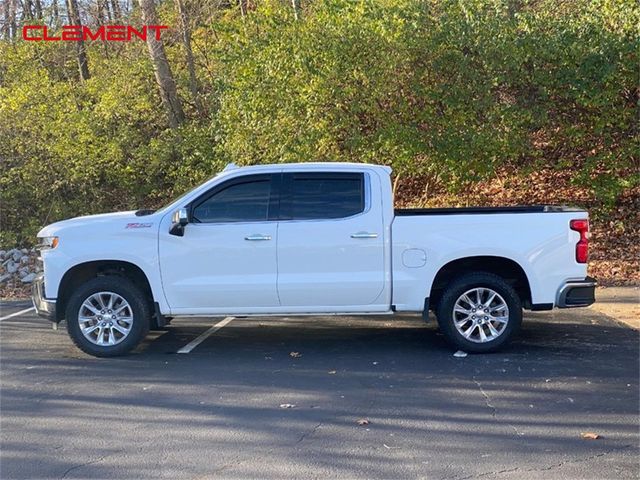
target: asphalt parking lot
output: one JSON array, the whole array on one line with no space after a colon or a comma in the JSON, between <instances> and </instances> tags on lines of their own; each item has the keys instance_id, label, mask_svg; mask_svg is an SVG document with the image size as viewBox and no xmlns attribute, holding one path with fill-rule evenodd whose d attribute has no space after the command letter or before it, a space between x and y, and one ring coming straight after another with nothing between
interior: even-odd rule
<instances>
[{"instance_id":1,"label":"asphalt parking lot","mask_svg":"<svg viewBox=\"0 0 640 480\"><path fill-rule=\"evenodd\" d=\"M456 358L434 326L414 317L236 318L184 355L176 353L221 319L176 319L166 331L156 332L131 356L113 359L94 359L75 349L63 328L57 332L31 312L5 318L29 306L17 303L3 306L0 314L1 412L0 478L28 478L426 478L460 480L470 478L639 478L639 333L591 309L527 313L519 339L502 353ZM596 432L601 438L592 441L581 437L584 432Z\"/></svg>"}]
</instances>

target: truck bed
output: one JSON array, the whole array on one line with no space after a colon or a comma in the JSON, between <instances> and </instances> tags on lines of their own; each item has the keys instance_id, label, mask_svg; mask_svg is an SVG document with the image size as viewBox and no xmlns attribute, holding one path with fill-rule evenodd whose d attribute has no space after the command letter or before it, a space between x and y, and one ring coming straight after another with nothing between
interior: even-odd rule
<instances>
[{"instance_id":1,"label":"truck bed","mask_svg":"<svg viewBox=\"0 0 640 480\"><path fill-rule=\"evenodd\" d=\"M481 214L503 214L526 213L551 213L574 212L579 212L584 210L576 207L547 205L530 205L525 206L482 207L465 207L443 208L395 208L395 216L412 216L435 215L458 215Z\"/></svg>"}]
</instances>

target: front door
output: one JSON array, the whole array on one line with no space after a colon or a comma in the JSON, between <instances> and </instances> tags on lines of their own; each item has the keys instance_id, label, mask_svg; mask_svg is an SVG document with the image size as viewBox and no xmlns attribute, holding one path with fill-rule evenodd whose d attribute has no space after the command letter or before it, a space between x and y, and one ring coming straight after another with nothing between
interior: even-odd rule
<instances>
[{"instance_id":1,"label":"front door","mask_svg":"<svg viewBox=\"0 0 640 480\"><path fill-rule=\"evenodd\" d=\"M278 234L278 292L282 307L326 307L328 312L342 306L366 306L375 304L384 288L384 234L382 208L379 201L375 204L371 200L372 185L368 174L363 172L302 172L283 175L283 186Z\"/></svg>"},{"instance_id":2,"label":"front door","mask_svg":"<svg viewBox=\"0 0 640 480\"><path fill-rule=\"evenodd\" d=\"M160 231L159 253L164 292L172 312L181 314L248 312L262 308L279 306L276 283L277 275L276 251L277 239L277 221L274 217L277 198L275 191L281 174L260 174L233 178L216 186L192 203L190 207L190 223L186 225L183 237L171 235L167 232Z\"/></svg>"}]
</instances>

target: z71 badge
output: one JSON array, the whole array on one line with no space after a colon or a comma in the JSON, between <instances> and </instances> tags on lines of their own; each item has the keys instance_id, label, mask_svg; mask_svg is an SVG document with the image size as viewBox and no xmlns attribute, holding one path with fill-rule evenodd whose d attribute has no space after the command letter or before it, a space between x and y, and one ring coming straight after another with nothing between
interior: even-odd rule
<instances>
[{"instance_id":1,"label":"z71 badge","mask_svg":"<svg viewBox=\"0 0 640 480\"><path fill-rule=\"evenodd\" d=\"M125 227L127 229L150 228L153 224L154 223L127 223Z\"/></svg>"}]
</instances>

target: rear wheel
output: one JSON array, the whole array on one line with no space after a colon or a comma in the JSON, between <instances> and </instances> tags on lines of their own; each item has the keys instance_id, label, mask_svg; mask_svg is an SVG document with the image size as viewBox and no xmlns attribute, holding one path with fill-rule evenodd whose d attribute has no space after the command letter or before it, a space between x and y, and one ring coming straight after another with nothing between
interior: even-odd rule
<instances>
[{"instance_id":1,"label":"rear wheel","mask_svg":"<svg viewBox=\"0 0 640 480\"><path fill-rule=\"evenodd\" d=\"M447 287L437 307L437 315L439 326L448 340L458 348L468 352L478 353L495 351L507 343L519 329L522 319L522 308L521 301L516 291L498 275L482 272L466 274L454 281Z\"/></svg>"},{"instance_id":2,"label":"rear wheel","mask_svg":"<svg viewBox=\"0 0 640 480\"><path fill-rule=\"evenodd\" d=\"M70 336L78 348L91 355L99 357L108 357L122 355L135 348L148 332L151 318L149 303L140 289L128 279L116 276L106 276L92 279L82 285L74 292L69 300L66 312L67 328Z\"/></svg>"}]
</instances>

